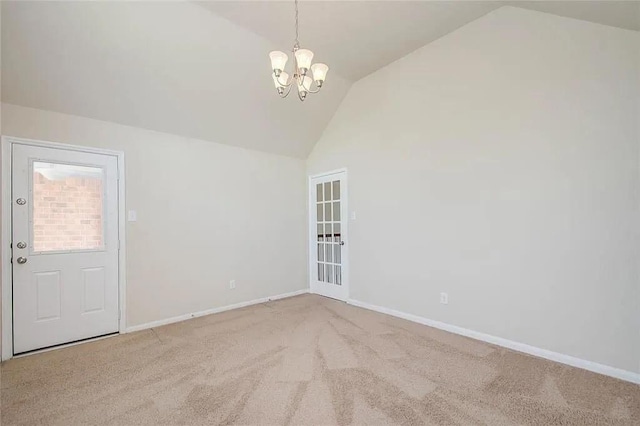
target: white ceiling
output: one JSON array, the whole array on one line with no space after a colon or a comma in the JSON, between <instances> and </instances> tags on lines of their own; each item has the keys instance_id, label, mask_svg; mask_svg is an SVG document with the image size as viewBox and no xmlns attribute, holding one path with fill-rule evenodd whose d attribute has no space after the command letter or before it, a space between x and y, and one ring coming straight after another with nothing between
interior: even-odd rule
<instances>
[{"instance_id":1,"label":"white ceiling","mask_svg":"<svg viewBox=\"0 0 640 426\"><path fill-rule=\"evenodd\" d=\"M376 1L322 1L300 0L300 44L314 51L318 61L327 63L331 68L331 72L355 81L503 5L511 5L629 29L640 30L640 1L404 1L398 0ZM199 2L200 5L274 42L284 51L291 51L294 37L294 4L292 0L282 1L215 1Z\"/></svg>"},{"instance_id":2,"label":"white ceiling","mask_svg":"<svg viewBox=\"0 0 640 426\"><path fill-rule=\"evenodd\" d=\"M479 1L470 2L438 1L304 1L299 4L300 34L300 45L314 51L317 61L328 63L331 73L336 73L350 80L355 81L391 62L452 31L498 7L498 3ZM276 43L281 51L289 51L293 48L294 33L294 1L212 1L198 3L204 7Z\"/></svg>"},{"instance_id":3,"label":"white ceiling","mask_svg":"<svg viewBox=\"0 0 640 426\"><path fill-rule=\"evenodd\" d=\"M276 48L271 42L189 2L2 2L2 102L82 116L253 149L302 158L307 156L347 91L350 84L334 74L321 91L303 103L293 96L283 100L278 97L273 86L268 52Z\"/></svg>"},{"instance_id":4,"label":"white ceiling","mask_svg":"<svg viewBox=\"0 0 640 426\"><path fill-rule=\"evenodd\" d=\"M268 54L270 50L291 50L294 33L293 1L131 2L2 2L2 101L10 103L83 116L280 154L303 158L307 156L344 96L352 82L481 16L507 3L523 7L624 28L640 30L640 1L529 1L513 2L479 1L303 1L300 5L300 42L316 53L316 60L328 63L330 69L324 89L301 104L296 98L280 99L275 95L270 76Z\"/></svg>"}]
</instances>

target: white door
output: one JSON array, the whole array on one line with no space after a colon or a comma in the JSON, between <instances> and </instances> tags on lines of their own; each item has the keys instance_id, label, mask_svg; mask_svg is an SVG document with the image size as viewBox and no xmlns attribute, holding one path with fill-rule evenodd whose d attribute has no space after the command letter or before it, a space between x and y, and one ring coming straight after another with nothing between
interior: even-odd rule
<instances>
[{"instance_id":1,"label":"white door","mask_svg":"<svg viewBox=\"0 0 640 426\"><path fill-rule=\"evenodd\" d=\"M310 282L311 292L340 300L347 300L349 295L348 290L347 270L348 264L347 215L347 201L346 172L339 173L310 178L310 241Z\"/></svg>"},{"instance_id":2,"label":"white door","mask_svg":"<svg viewBox=\"0 0 640 426\"><path fill-rule=\"evenodd\" d=\"M13 277L14 354L117 332L119 316L118 277L118 200L117 157L62 149L14 144L12 154L12 251Z\"/></svg>"}]
</instances>

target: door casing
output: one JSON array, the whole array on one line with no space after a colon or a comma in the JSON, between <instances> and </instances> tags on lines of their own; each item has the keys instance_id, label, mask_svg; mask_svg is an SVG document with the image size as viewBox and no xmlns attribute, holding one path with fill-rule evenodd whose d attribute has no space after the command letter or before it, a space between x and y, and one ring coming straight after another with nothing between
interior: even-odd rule
<instances>
[{"instance_id":1,"label":"door casing","mask_svg":"<svg viewBox=\"0 0 640 426\"><path fill-rule=\"evenodd\" d=\"M0 214L1 218L0 239L1 296L2 314L2 350L1 357L2 361L13 358L13 311L12 266L11 259L12 217L11 213L12 201L12 172L11 167L12 149L15 144L83 152L114 156L117 158L118 178L118 236L119 242L118 265L119 319L119 333L126 333L126 284L125 201L125 165L124 152L111 150L20 138L6 136L2 136L0 154L1 190Z\"/></svg>"},{"instance_id":2,"label":"door casing","mask_svg":"<svg viewBox=\"0 0 640 426\"><path fill-rule=\"evenodd\" d=\"M308 176L308 244L308 282L310 293L319 294L314 287L314 275L317 270L314 260L317 249L315 239L317 231L316 221L314 219L314 212L316 208L316 201L313 196L312 186L314 179L339 174L344 174L344 188L341 188L342 195L341 202L344 206L344 210L348 215L344 217L343 228L343 232L346 237L346 248L343 253L342 276L342 283L346 295L344 299L345 303L350 300L349 260L349 254L350 246L348 225L349 221L348 197L349 193L348 176L347 167L326 172Z\"/></svg>"}]
</instances>

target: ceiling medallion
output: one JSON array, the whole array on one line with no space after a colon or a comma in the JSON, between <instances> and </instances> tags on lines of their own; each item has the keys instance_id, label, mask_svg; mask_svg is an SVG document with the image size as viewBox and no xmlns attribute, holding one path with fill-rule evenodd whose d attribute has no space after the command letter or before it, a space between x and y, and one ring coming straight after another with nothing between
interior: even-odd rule
<instances>
[{"instance_id":1,"label":"ceiling medallion","mask_svg":"<svg viewBox=\"0 0 640 426\"><path fill-rule=\"evenodd\" d=\"M328 65L321 63L311 64L314 53L310 50L300 48L298 37L298 0L295 0L295 42L292 50L294 58L294 67L292 77L284 70L289 57L286 53L279 51L274 51L270 52L271 66L273 71L272 76L278 95L283 98L287 97L290 92L293 85L297 85L297 90L298 96L301 101L305 100L308 94L319 92L325 80L328 69ZM308 76L310 70L312 77Z\"/></svg>"}]
</instances>

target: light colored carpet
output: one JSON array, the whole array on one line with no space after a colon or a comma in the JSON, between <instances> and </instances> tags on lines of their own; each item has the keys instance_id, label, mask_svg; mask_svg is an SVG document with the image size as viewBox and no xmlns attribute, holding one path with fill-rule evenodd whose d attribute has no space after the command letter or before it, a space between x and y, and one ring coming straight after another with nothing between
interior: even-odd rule
<instances>
[{"instance_id":1,"label":"light colored carpet","mask_svg":"<svg viewBox=\"0 0 640 426\"><path fill-rule=\"evenodd\" d=\"M304 295L67 348L12 360L2 364L2 425L33 424L85 425L94 424L133 425L290 424L328 424L541 425L640 425L640 386L536 358L313 295Z\"/></svg>"}]
</instances>

